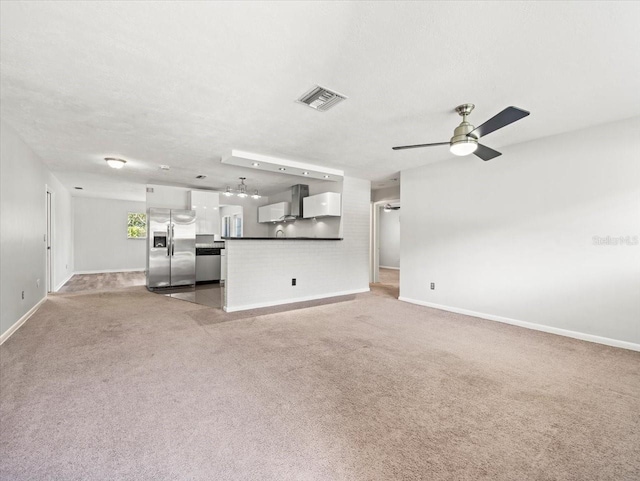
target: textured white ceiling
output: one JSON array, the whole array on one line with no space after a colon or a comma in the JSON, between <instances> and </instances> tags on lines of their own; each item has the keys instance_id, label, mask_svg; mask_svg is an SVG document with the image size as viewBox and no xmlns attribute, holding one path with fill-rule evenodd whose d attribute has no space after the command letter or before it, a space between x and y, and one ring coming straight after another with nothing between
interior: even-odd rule
<instances>
[{"instance_id":1,"label":"textured white ceiling","mask_svg":"<svg viewBox=\"0 0 640 481\"><path fill-rule=\"evenodd\" d=\"M273 192L295 183L290 177L222 165L219 160L238 149L341 169L348 175L383 181L404 169L448 158L455 161L446 147L393 152L393 145L447 141L459 120L452 108L467 101L477 104L470 121L477 125L510 104L530 110L533 115L484 139L486 144L495 148L637 115L640 108L639 2L283 2L56 2L1 2L1 113L67 186L83 185L85 195L103 194L127 198L145 182L221 188L247 173L248 183ZM350 98L325 114L293 101L316 83L345 94ZM122 171L107 169L104 156L120 156L130 161ZM173 167L168 173L158 170L160 163ZM209 176L203 181L194 180L199 173ZM508 162L506 154L494 161Z\"/></svg>"}]
</instances>

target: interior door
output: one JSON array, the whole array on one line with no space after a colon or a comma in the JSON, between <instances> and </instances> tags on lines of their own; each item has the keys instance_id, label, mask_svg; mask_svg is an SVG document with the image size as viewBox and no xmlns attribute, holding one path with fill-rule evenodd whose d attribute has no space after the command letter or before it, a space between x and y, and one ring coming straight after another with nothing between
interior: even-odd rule
<instances>
[{"instance_id":1,"label":"interior door","mask_svg":"<svg viewBox=\"0 0 640 481\"><path fill-rule=\"evenodd\" d=\"M169 287L171 284L171 249L170 226L170 209L150 209L147 217L148 227L148 255L147 284L148 288Z\"/></svg>"},{"instance_id":2,"label":"interior door","mask_svg":"<svg viewBox=\"0 0 640 481\"><path fill-rule=\"evenodd\" d=\"M172 235L171 262L171 286L177 286L192 285L196 283L195 273L195 236L196 229L195 218L196 220L195 212L191 210L171 210L171 231Z\"/></svg>"}]
</instances>

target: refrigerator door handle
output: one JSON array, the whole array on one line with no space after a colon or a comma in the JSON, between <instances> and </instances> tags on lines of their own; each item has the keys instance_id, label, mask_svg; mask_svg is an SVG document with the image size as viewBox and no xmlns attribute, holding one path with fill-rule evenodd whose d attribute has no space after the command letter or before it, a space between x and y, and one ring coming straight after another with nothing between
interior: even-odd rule
<instances>
[{"instance_id":1,"label":"refrigerator door handle","mask_svg":"<svg viewBox=\"0 0 640 481\"><path fill-rule=\"evenodd\" d=\"M174 224L171 224L171 255L173 258L175 250L174 229Z\"/></svg>"},{"instance_id":2,"label":"refrigerator door handle","mask_svg":"<svg viewBox=\"0 0 640 481\"><path fill-rule=\"evenodd\" d=\"M167 224L167 243L166 241L167 247L167 256L170 256L171 242L170 232L170 228Z\"/></svg>"}]
</instances>

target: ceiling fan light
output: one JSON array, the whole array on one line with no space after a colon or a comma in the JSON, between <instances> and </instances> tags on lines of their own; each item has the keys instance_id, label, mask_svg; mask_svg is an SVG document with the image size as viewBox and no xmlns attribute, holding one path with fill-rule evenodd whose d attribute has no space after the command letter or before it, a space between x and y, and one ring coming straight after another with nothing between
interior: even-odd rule
<instances>
[{"instance_id":1,"label":"ceiling fan light","mask_svg":"<svg viewBox=\"0 0 640 481\"><path fill-rule=\"evenodd\" d=\"M476 151L477 147L477 141L469 139L470 140L464 140L458 141L454 143L451 143L450 150L454 155L461 156L465 156L471 154Z\"/></svg>"},{"instance_id":2,"label":"ceiling fan light","mask_svg":"<svg viewBox=\"0 0 640 481\"><path fill-rule=\"evenodd\" d=\"M233 195L229 186L228 187L227 185L226 190L223 194L225 196L229 197Z\"/></svg>"}]
</instances>

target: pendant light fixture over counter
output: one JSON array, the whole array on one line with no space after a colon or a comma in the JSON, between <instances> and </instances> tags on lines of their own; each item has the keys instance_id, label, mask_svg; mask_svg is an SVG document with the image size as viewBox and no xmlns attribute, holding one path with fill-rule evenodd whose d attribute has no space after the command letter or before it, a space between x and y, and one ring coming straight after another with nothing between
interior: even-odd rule
<instances>
[{"instance_id":1,"label":"pendant light fixture over counter","mask_svg":"<svg viewBox=\"0 0 640 481\"><path fill-rule=\"evenodd\" d=\"M246 177L239 177L240 182L235 190L231 189L231 187L227 185L225 192L223 192L223 195L229 197L235 195L241 198L245 198L249 196L247 192L247 187L245 183ZM261 198L259 192L256 188L251 196L253 199L257 199Z\"/></svg>"}]
</instances>

